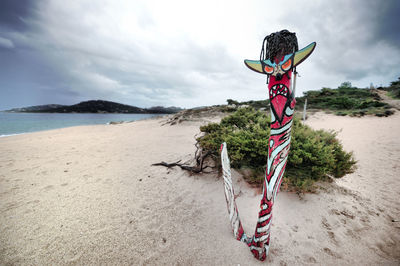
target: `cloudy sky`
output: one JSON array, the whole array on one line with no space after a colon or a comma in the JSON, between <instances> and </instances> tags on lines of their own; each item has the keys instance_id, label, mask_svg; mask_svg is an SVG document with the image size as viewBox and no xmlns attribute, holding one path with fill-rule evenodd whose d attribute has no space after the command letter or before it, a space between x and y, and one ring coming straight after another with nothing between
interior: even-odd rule
<instances>
[{"instance_id":1,"label":"cloudy sky","mask_svg":"<svg viewBox=\"0 0 400 266\"><path fill-rule=\"evenodd\" d=\"M228 98L239 100L258 100L267 98L266 76L248 70L243 63L243 59L258 59L263 38L270 33L285 29L296 32L300 49L316 40L317 46L314 52L298 69L301 76L298 80L296 95L301 96L303 91L319 89L323 87L336 87L344 81L349 81L355 86L366 87L372 83L376 85L386 85L400 77L400 1L345 0L333 1L285 1L284 5L279 1L229 1L205 0L201 1L103 0L90 1L16 0L0 0L0 110L16 107L53 103L64 104L74 104L81 101L95 99L109 100L142 107L148 107L156 105L190 107L225 103Z\"/></svg>"}]
</instances>

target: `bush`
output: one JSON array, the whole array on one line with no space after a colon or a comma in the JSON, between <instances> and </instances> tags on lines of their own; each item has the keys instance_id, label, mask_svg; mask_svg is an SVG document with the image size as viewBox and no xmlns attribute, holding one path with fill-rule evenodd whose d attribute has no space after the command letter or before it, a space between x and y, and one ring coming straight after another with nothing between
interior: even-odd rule
<instances>
[{"instance_id":1,"label":"bush","mask_svg":"<svg viewBox=\"0 0 400 266\"><path fill-rule=\"evenodd\" d=\"M230 105L238 105L239 103L240 102L231 99L227 99L227 104Z\"/></svg>"},{"instance_id":2,"label":"bush","mask_svg":"<svg viewBox=\"0 0 400 266\"><path fill-rule=\"evenodd\" d=\"M350 82L343 82L337 89L323 88L317 91L310 91L304 92L304 96L296 98L297 101L296 110L303 111L305 100L307 97L307 109L321 109L326 111L329 110L338 115L347 115L354 116L373 115L380 116L385 114L385 109L391 107L386 103L382 102L380 97L375 90L369 89L364 89L353 87Z\"/></svg>"},{"instance_id":3,"label":"bush","mask_svg":"<svg viewBox=\"0 0 400 266\"><path fill-rule=\"evenodd\" d=\"M337 88L340 89L351 89L352 87L352 86L351 82L347 81L345 82L344 82Z\"/></svg>"},{"instance_id":4,"label":"bush","mask_svg":"<svg viewBox=\"0 0 400 266\"><path fill-rule=\"evenodd\" d=\"M400 99L400 76L397 81L393 81L388 88L385 88L385 90L389 91L389 96L396 99Z\"/></svg>"},{"instance_id":5,"label":"bush","mask_svg":"<svg viewBox=\"0 0 400 266\"><path fill-rule=\"evenodd\" d=\"M296 97L296 110L302 112L304 107L305 101L307 98L307 110L324 110L328 112L332 112L338 115L360 116L367 115L386 116L392 114L386 110L391 108L391 106L383 101L375 89L364 89L355 87L354 88L350 82L344 82L337 88L333 89L324 87L321 90L309 91L304 92L304 97ZM249 106L258 109L265 109L269 108L269 100L240 102L228 99L228 104L235 104L235 108L228 107L223 111L232 112L236 110L236 107L243 106ZM380 89L388 91L388 95L394 98L400 98L400 77L399 80L392 82L389 87L379 88Z\"/></svg>"},{"instance_id":6,"label":"bush","mask_svg":"<svg viewBox=\"0 0 400 266\"><path fill-rule=\"evenodd\" d=\"M217 157L221 143L227 142L228 150L232 168L251 170L251 174L244 177L248 182L262 184L264 176L268 153L267 148L267 144L270 133L270 117L264 112L256 111L252 108L243 108L222 119L220 123L212 123L201 127L200 130L206 134L197 139L203 149L211 152ZM329 179L328 175L336 177L341 177L352 171L356 162L351 153L346 153L337 138L335 132L329 132L320 130L316 131L303 124L296 118L293 126L291 147L284 179L284 186L301 190L310 190L315 181L324 180Z\"/></svg>"}]
</instances>

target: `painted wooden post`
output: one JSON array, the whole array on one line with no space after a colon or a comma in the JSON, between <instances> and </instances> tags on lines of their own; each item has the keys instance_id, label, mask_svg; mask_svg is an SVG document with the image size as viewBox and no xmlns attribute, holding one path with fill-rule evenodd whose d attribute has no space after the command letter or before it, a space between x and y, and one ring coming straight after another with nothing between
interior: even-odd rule
<instances>
[{"instance_id":1,"label":"painted wooden post","mask_svg":"<svg viewBox=\"0 0 400 266\"><path fill-rule=\"evenodd\" d=\"M306 113L307 101L307 97L305 100L303 114L303 121L307 120L306 119Z\"/></svg>"},{"instance_id":2,"label":"painted wooden post","mask_svg":"<svg viewBox=\"0 0 400 266\"><path fill-rule=\"evenodd\" d=\"M245 65L252 70L263 74L267 74L269 79L268 91L271 109L271 132L268 141L268 156L266 173L263 184L263 191L255 233L252 237L246 235L241 224L237 207L235 201L234 192L226 143L221 144L221 159L223 171L224 188L231 225L234 235L236 239L246 243L255 257L260 260L265 260L268 254L270 243L270 234L272 215L272 208L281 184L287 161L291 139L291 131L293 123L293 114L296 101L294 95L293 87L291 87L291 77L293 76L294 87L296 73L295 68L309 56L314 50L316 43L314 42L300 50L286 55L280 54L274 58L262 60L260 55L260 60L245 60ZM287 33L285 30L278 33ZM262 48L262 55L264 51Z\"/></svg>"}]
</instances>

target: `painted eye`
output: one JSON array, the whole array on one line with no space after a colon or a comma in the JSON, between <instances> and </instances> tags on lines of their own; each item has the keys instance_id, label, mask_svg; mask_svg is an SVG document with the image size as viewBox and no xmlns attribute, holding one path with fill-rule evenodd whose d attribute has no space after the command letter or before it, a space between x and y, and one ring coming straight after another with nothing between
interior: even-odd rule
<instances>
[{"instance_id":1,"label":"painted eye","mask_svg":"<svg viewBox=\"0 0 400 266\"><path fill-rule=\"evenodd\" d=\"M273 67L271 67L267 65L265 65L264 69L266 73L271 74L272 74L274 70Z\"/></svg>"},{"instance_id":2,"label":"painted eye","mask_svg":"<svg viewBox=\"0 0 400 266\"><path fill-rule=\"evenodd\" d=\"M282 64L281 68L283 69L281 70L288 71L290 69L291 65L291 59L287 60L284 64Z\"/></svg>"}]
</instances>

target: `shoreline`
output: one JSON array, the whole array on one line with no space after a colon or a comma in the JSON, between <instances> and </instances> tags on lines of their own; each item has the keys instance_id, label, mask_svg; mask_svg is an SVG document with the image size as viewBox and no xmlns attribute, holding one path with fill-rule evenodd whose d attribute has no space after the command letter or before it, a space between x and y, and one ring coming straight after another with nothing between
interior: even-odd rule
<instances>
[{"instance_id":1,"label":"shoreline","mask_svg":"<svg viewBox=\"0 0 400 266\"><path fill-rule=\"evenodd\" d=\"M0 138L13 136L32 133L41 132L52 130L67 128L72 127L86 126L105 125L112 125L125 123L129 123L137 121L166 117L170 115L171 114L143 114L146 115L150 115L152 116L142 118L135 120L116 120L118 121L112 120L107 122L101 123L96 123L90 122L90 120L86 121L90 124L83 124L69 125L65 126L59 125L53 128L46 128L30 131L19 132L3 134L0 134ZM105 115L135 115L137 114L126 114L120 113L116 114L112 113L105 113ZM65 113L27 113L30 114L60 114L65 115ZM12 113L15 114L25 114L28 112L20 112L18 113ZM82 113L85 114L90 114L97 115L97 113ZM75 114L82 114L80 113L72 113ZM100 115L104 115L103 113L98 114Z\"/></svg>"},{"instance_id":2,"label":"shoreline","mask_svg":"<svg viewBox=\"0 0 400 266\"><path fill-rule=\"evenodd\" d=\"M22 133L8 134L0 135L0 138L7 137L15 136L29 133L35 133L33 132L24 132ZM35 132L39 132L41 131L37 131Z\"/></svg>"}]
</instances>

